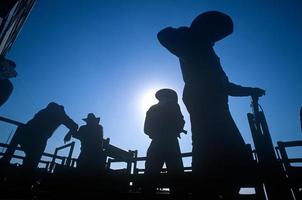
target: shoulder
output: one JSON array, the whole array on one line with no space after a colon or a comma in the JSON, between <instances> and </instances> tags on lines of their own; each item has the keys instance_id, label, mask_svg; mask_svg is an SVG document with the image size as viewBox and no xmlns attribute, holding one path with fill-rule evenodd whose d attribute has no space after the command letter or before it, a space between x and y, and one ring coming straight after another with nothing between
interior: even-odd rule
<instances>
[{"instance_id":1,"label":"shoulder","mask_svg":"<svg viewBox=\"0 0 302 200\"><path fill-rule=\"evenodd\" d=\"M82 127L81 125L78 131L79 132L81 132L85 130L86 128L87 130L87 126L86 125L82 125Z\"/></svg>"},{"instance_id":2,"label":"shoulder","mask_svg":"<svg viewBox=\"0 0 302 200\"><path fill-rule=\"evenodd\" d=\"M147 114L150 113L157 111L159 108L160 110L160 105L158 104L154 104L156 105L153 105L148 109Z\"/></svg>"}]
</instances>

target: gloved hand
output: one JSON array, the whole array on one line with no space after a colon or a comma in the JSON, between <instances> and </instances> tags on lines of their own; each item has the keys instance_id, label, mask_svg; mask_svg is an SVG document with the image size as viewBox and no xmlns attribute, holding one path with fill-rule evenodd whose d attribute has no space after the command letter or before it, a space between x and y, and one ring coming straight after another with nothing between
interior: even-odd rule
<instances>
[{"instance_id":1,"label":"gloved hand","mask_svg":"<svg viewBox=\"0 0 302 200\"><path fill-rule=\"evenodd\" d=\"M252 88L251 91L251 96L254 97L261 97L261 96L265 95L265 90L264 90L260 88Z\"/></svg>"}]
</instances>

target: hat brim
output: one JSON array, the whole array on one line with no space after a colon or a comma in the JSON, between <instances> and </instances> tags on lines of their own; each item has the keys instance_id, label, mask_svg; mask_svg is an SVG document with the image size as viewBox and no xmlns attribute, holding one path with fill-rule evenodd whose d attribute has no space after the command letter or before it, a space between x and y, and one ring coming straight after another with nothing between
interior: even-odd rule
<instances>
[{"instance_id":1,"label":"hat brim","mask_svg":"<svg viewBox=\"0 0 302 200\"><path fill-rule=\"evenodd\" d=\"M99 122L100 120L100 118L98 117L94 118L83 118L82 120L86 122L94 121Z\"/></svg>"}]
</instances>

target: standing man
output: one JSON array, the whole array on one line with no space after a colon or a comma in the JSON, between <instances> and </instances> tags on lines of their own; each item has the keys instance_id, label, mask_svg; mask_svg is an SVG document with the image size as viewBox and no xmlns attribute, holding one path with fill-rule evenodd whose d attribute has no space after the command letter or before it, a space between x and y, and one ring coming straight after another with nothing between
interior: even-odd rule
<instances>
[{"instance_id":1,"label":"standing man","mask_svg":"<svg viewBox=\"0 0 302 200\"><path fill-rule=\"evenodd\" d=\"M15 150L19 144L25 153L25 157L23 161L23 167L30 170L34 171L37 167L40 160L45 149L47 144L47 140L51 137L56 129L61 125L65 125L69 130L69 132L77 131L78 125L66 114L63 106L58 104L54 102L52 102L47 105L47 107L41 110L29 121L24 125L19 126L16 131L1 161L2 163L7 164L9 163Z\"/></svg>"},{"instance_id":2,"label":"standing man","mask_svg":"<svg viewBox=\"0 0 302 200\"><path fill-rule=\"evenodd\" d=\"M85 174L94 174L102 172L105 166L105 160L106 158L104 154L103 147L103 127L99 123L101 118L95 116L93 113L89 113L87 117L83 119L86 123L86 125L81 126L77 132L71 132L65 136L64 141L66 142L70 140L71 136L81 141L81 151L77 161L77 168Z\"/></svg>"},{"instance_id":3,"label":"standing man","mask_svg":"<svg viewBox=\"0 0 302 200\"><path fill-rule=\"evenodd\" d=\"M177 94L174 90L170 89L162 89L156 92L155 97L159 100L158 104L152 105L147 112L144 127L144 131L152 140L147 152L147 156L145 166L145 172L148 183L145 192L148 194L154 194L156 187L156 179L159 175L164 163L166 163L168 174L173 177L181 175L183 172L183 164L181 156L181 153L178 141L178 138L183 130L185 122L179 106L177 102L178 100ZM171 185L170 191L175 193L177 189Z\"/></svg>"},{"instance_id":4,"label":"standing man","mask_svg":"<svg viewBox=\"0 0 302 200\"><path fill-rule=\"evenodd\" d=\"M226 14L216 11L210 11L201 14L194 19L190 27L173 28L169 27L162 30L157 34L159 42L173 54L179 58L183 77L185 84L183 95L183 100L190 115L191 126L192 130L193 153L192 162L193 172L198 181L195 186L195 194L201 193L202 196L206 196L210 199L215 199L221 196L226 199L235 199L234 195L239 191L235 187L233 178L246 174L246 169L242 165L248 162L250 156L245 147L245 143L230 113L228 103L228 96L260 96L264 95L265 91L259 88L243 87L230 82L223 69L213 47L215 43L233 32L233 23L231 18Z\"/></svg>"}]
</instances>

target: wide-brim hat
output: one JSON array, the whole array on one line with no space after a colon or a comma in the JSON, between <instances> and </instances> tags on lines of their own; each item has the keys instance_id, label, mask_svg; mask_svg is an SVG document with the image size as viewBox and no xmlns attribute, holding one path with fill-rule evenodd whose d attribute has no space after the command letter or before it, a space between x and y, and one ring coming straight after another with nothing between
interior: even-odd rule
<instances>
[{"instance_id":1,"label":"wide-brim hat","mask_svg":"<svg viewBox=\"0 0 302 200\"><path fill-rule=\"evenodd\" d=\"M12 68L15 69L16 67L16 63L13 61L4 57L5 56L0 56L0 67L2 67L2 65L7 65Z\"/></svg>"},{"instance_id":2,"label":"wide-brim hat","mask_svg":"<svg viewBox=\"0 0 302 200\"><path fill-rule=\"evenodd\" d=\"M221 12L217 11L209 11L201 14L194 19L191 24L189 28L189 29L191 36L196 37L204 38L209 40L212 42L216 42L224 38L229 35L233 32L233 22L230 16Z\"/></svg>"},{"instance_id":3,"label":"wide-brim hat","mask_svg":"<svg viewBox=\"0 0 302 200\"><path fill-rule=\"evenodd\" d=\"M177 101L178 99L177 94L174 90L167 88L163 88L165 89L161 89L156 92L155 97L160 101L164 99L168 99L174 101L178 102Z\"/></svg>"},{"instance_id":4,"label":"wide-brim hat","mask_svg":"<svg viewBox=\"0 0 302 200\"><path fill-rule=\"evenodd\" d=\"M96 116L92 113L89 113L87 116L87 118L83 118L82 120L88 123L89 122L95 122L99 123L100 119L99 117L94 117Z\"/></svg>"}]
</instances>

